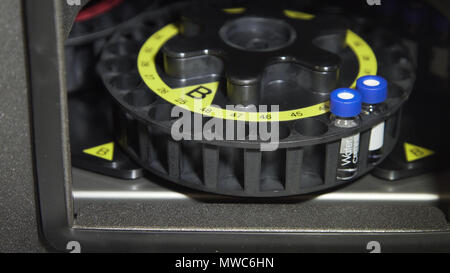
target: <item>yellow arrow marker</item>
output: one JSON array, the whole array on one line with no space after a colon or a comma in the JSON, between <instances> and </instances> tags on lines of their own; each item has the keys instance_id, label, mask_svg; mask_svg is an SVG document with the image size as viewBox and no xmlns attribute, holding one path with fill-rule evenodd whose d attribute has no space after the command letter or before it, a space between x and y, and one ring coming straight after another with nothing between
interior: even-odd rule
<instances>
[{"instance_id":1,"label":"yellow arrow marker","mask_svg":"<svg viewBox=\"0 0 450 273\"><path fill-rule=\"evenodd\" d=\"M84 153L97 157L107 160L111 161L113 160L114 150L114 142L110 142L105 144L90 148L83 150Z\"/></svg>"},{"instance_id":2,"label":"yellow arrow marker","mask_svg":"<svg viewBox=\"0 0 450 273\"><path fill-rule=\"evenodd\" d=\"M421 147L411 144L405 142L404 145L405 154L406 158L407 161L410 162L414 161L430 156L434 154L434 151Z\"/></svg>"}]
</instances>

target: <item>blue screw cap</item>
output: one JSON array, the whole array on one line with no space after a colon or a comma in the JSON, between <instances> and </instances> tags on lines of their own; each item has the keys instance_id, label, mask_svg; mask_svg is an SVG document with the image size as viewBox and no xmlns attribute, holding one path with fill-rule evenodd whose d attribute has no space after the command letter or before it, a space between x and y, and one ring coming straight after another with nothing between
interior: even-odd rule
<instances>
[{"instance_id":1,"label":"blue screw cap","mask_svg":"<svg viewBox=\"0 0 450 273\"><path fill-rule=\"evenodd\" d=\"M333 91L330 96L330 109L333 114L337 116L345 118L357 116L361 111L362 103L361 94L357 91L353 89L349 88L340 88Z\"/></svg>"},{"instance_id":2,"label":"blue screw cap","mask_svg":"<svg viewBox=\"0 0 450 273\"><path fill-rule=\"evenodd\" d=\"M366 76L360 77L357 81L356 86L357 90L361 93L362 97L362 102L368 104L376 104L384 102L386 100L387 96L388 85L386 80L382 77L369 75L370 76Z\"/></svg>"}]
</instances>

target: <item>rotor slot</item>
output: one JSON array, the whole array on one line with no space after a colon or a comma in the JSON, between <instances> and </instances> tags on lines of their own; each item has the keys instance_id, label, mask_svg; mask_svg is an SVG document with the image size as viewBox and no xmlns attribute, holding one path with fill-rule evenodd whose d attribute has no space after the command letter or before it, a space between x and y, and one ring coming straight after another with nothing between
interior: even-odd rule
<instances>
[{"instance_id":1,"label":"rotor slot","mask_svg":"<svg viewBox=\"0 0 450 273\"><path fill-rule=\"evenodd\" d=\"M265 52L278 50L286 47L293 43L297 39L297 34L293 27L281 20L271 18L251 17L243 17L231 21L225 24L219 31L220 36L225 43L235 48L242 50L256 52Z\"/></svg>"}]
</instances>

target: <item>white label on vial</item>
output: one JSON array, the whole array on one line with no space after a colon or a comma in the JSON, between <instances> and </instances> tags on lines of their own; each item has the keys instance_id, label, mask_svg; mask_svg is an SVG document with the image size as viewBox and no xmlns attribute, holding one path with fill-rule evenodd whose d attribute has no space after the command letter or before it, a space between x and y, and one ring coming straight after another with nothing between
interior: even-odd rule
<instances>
[{"instance_id":1,"label":"white label on vial","mask_svg":"<svg viewBox=\"0 0 450 273\"><path fill-rule=\"evenodd\" d=\"M344 138L341 141L340 149L341 159L340 166L342 167L349 166L353 166L358 163L359 145L360 134L357 134L352 136Z\"/></svg>"},{"instance_id":2,"label":"white label on vial","mask_svg":"<svg viewBox=\"0 0 450 273\"><path fill-rule=\"evenodd\" d=\"M384 143L384 134L385 122L383 122L372 128L370 137L369 150L370 151L374 151L378 150L382 148Z\"/></svg>"}]
</instances>

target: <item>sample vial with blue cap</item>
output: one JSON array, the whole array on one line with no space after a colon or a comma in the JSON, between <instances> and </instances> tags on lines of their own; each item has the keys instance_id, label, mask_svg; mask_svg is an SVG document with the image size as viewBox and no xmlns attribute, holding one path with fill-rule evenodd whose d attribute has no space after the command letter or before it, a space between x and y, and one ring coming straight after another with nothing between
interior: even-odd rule
<instances>
[{"instance_id":1,"label":"sample vial with blue cap","mask_svg":"<svg viewBox=\"0 0 450 273\"><path fill-rule=\"evenodd\" d=\"M387 97L388 87L387 81L382 77L369 75L370 76L364 76L359 78L356 85L357 89L361 94L362 98L362 113L365 115L375 115L383 111L385 101ZM368 158L370 163L376 163L381 159L383 152L384 138L385 122L382 122L371 129Z\"/></svg>"},{"instance_id":2,"label":"sample vial with blue cap","mask_svg":"<svg viewBox=\"0 0 450 273\"><path fill-rule=\"evenodd\" d=\"M330 101L331 119L334 125L334 126L342 128L354 128L360 125L359 113L361 113L362 101L361 94L356 90L348 88L341 88L333 91L330 96ZM359 159L359 147L360 135L358 132L357 134L341 139L337 170L337 179L342 180L349 180L356 176L358 171Z\"/></svg>"}]
</instances>

